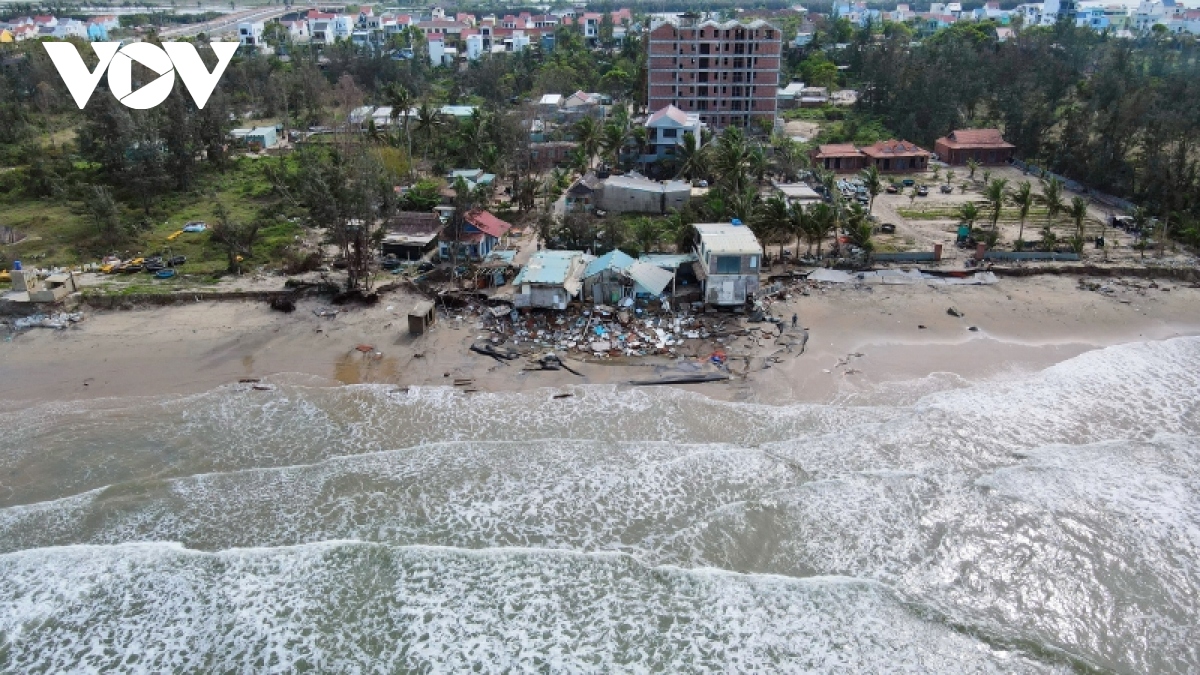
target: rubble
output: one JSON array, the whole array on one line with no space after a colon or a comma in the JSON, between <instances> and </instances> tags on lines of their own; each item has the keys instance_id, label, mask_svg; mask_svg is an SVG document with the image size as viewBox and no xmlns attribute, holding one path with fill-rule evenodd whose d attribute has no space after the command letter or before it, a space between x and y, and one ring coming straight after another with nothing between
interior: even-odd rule
<instances>
[{"instance_id":1,"label":"rubble","mask_svg":"<svg viewBox=\"0 0 1200 675\"><path fill-rule=\"evenodd\" d=\"M35 314L27 317L19 318L12 322L13 330L23 330L35 327L49 328L59 330L64 330L70 325L84 321L84 315L80 311L75 313Z\"/></svg>"}]
</instances>

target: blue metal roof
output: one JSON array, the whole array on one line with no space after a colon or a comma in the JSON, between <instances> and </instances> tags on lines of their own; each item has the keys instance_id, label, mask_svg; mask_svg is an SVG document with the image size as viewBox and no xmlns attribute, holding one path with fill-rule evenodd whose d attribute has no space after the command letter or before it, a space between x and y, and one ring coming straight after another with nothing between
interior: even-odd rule
<instances>
[{"instance_id":1,"label":"blue metal roof","mask_svg":"<svg viewBox=\"0 0 1200 675\"><path fill-rule=\"evenodd\" d=\"M667 269L677 269L682 266L697 261L695 254L642 254L639 258L640 261L655 265Z\"/></svg>"},{"instance_id":2,"label":"blue metal roof","mask_svg":"<svg viewBox=\"0 0 1200 675\"><path fill-rule=\"evenodd\" d=\"M584 273L584 279L589 278L604 271L609 269L616 270L626 270L635 262L634 259L618 249L614 250L601 256L589 264Z\"/></svg>"},{"instance_id":3,"label":"blue metal roof","mask_svg":"<svg viewBox=\"0 0 1200 675\"><path fill-rule=\"evenodd\" d=\"M513 281L514 287L523 284L546 284L559 285L566 282L571 271L572 261L584 254L579 251L541 250L532 254L529 261L521 270Z\"/></svg>"}]
</instances>

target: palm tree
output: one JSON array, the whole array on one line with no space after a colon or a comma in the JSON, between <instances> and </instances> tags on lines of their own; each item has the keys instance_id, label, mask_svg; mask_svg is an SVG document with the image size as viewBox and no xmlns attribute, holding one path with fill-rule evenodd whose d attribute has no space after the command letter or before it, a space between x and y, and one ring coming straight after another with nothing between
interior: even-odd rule
<instances>
[{"instance_id":1,"label":"palm tree","mask_svg":"<svg viewBox=\"0 0 1200 675\"><path fill-rule=\"evenodd\" d=\"M409 165L409 172L411 177L413 171L412 150L412 145L409 124L410 120L409 111L412 105L412 94L409 89L401 85L393 85L388 88L386 93L388 105L391 106L391 120L394 128L399 118L403 114L402 131L405 142L406 159Z\"/></svg>"},{"instance_id":2,"label":"palm tree","mask_svg":"<svg viewBox=\"0 0 1200 675\"><path fill-rule=\"evenodd\" d=\"M837 219L835 211L829 204L820 203L811 209L809 221L810 229L805 232L806 238L810 245L814 240L817 245L817 254L818 260L822 255L822 245L825 238L836 231Z\"/></svg>"},{"instance_id":3,"label":"palm tree","mask_svg":"<svg viewBox=\"0 0 1200 675\"><path fill-rule=\"evenodd\" d=\"M984 170L982 174L982 181L985 186L989 184L991 180L992 172L991 170Z\"/></svg>"},{"instance_id":4,"label":"palm tree","mask_svg":"<svg viewBox=\"0 0 1200 675\"><path fill-rule=\"evenodd\" d=\"M442 119L439 110L430 106L428 100L422 100L421 104L416 111L416 131L424 139L423 148L423 161L428 161L428 153L431 142L442 123Z\"/></svg>"},{"instance_id":5,"label":"palm tree","mask_svg":"<svg viewBox=\"0 0 1200 675\"><path fill-rule=\"evenodd\" d=\"M967 160L967 165L969 173L969 179L973 182L975 173L979 166L979 164L973 157Z\"/></svg>"},{"instance_id":6,"label":"palm tree","mask_svg":"<svg viewBox=\"0 0 1200 675\"><path fill-rule=\"evenodd\" d=\"M1087 215L1087 211L1088 205L1086 200L1079 196L1075 196L1066 210L1069 217L1071 217L1075 224L1075 233L1072 239L1072 244L1075 249L1077 254L1082 252L1084 237L1084 222Z\"/></svg>"},{"instance_id":7,"label":"palm tree","mask_svg":"<svg viewBox=\"0 0 1200 675\"><path fill-rule=\"evenodd\" d=\"M607 155L611 156L612 160L611 167L618 167L620 153L626 142L629 137L629 133L628 128L614 122L608 124L604 127L600 143L602 148Z\"/></svg>"},{"instance_id":8,"label":"palm tree","mask_svg":"<svg viewBox=\"0 0 1200 675\"><path fill-rule=\"evenodd\" d=\"M764 242L771 240L778 242L781 256L785 237L789 231L790 215L787 203L782 196L776 194L757 204L751 223L751 227L757 237Z\"/></svg>"},{"instance_id":9,"label":"palm tree","mask_svg":"<svg viewBox=\"0 0 1200 675\"><path fill-rule=\"evenodd\" d=\"M735 217L741 220L745 223L752 223L754 214L761 200L760 199L757 187L753 185L746 185L740 192L736 192L728 195L728 206Z\"/></svg>"},{"instance_id":10,"label":"palm tree","mask_svg":"<svg viewBox=\"0 0 1200 675\"><path fill-rule=\"evenodd\" d=\"M575 124L574 129L575 138L587 159L587 168L591 166L592 159L597 155L601 145L601 129L593 117L584 117Z\"/></svg>"},{"instance_id":11,"label":"palm tree","mask_svg":"<svg viewBox=\"0 0 1200 675\"><path fill-rule=\"evenodd\" d=\"M1016 242L1017 250L1021 250L1024 246L1023 231L1026 219L1033 203L1032 184L1027 180L1019 183L1016 191L1011 198L1014 204L1018 207L1018 211L1020 224L1018 238Z\"/></svg>"},{"instance_id":12,"label":"palm tree","mask_svg":"<svg viewBox=\"0 0 1200 675\"><path fill-rule=\"evenodd\" d=\"M757 181L761 183L764 179L769 166L769 162L761 145L756 145L750 149L747 164L747 168L751 176Z\"/></svg>"},{"instance_id":13,"label":"palm tree","mask_svg":"<svg viewBox=\"0 0 1200 675\"><path fill-rule=\"evenodd\" d=\"M954 179L956 175L956 172L952 170L947 170L945 177L945 184L950 185L952 184Z\"/></svg>"},{"instance_id":14,"label":"palm tree","mask_svg":"<svg viewBox=\"0 0 1200 675\"><path fill-rule=\"evenodd\" d=\"M809 212L804 209L803 204L797 202L789 204L787 230L791 238L798 244L801 238L804 237L811 219ZM811 255L811 241L809 244L808 255Z\"/></svg>"},{"instance_id":15,"label":"palm tree","mask_svg":"<svg viewBox=\"0 0 1200 675\"><path fill-rule=\"evenodd\" d=\"M700 139L690 132L686 132L683 137L682 144L676 147L676 158L678 166L677 178L682 176L690 180L707 175L708 153L707 148L703 145Z\"/></svg>"},{"instance_id":16,"label":"palm tree","mask_svg":"<svg viewBox=\"0 0 1200 675\"><path fill-rule=\"evenodd\" d=\"M871 239L873 232L871 224L866 218L867 213L863 211L860 204L856 203L851 206L846 226L848 239L851 244L863 250L868 259L874 249L874 244Z\"/></svg>"},{"instance_id":17,"label":"palm tree","mask_svg":"<svg viewBox=\"0 0 1200 675\"><path fill-rule=\"evenodd\" d=\"M873 165L862 171L860 175L867 190L870 198L869 203L868 213L873 212L873 203L876 196L882 192L884 188L882 179L877 167Z\"/></svg>"},{"instance_id":18,"label":"palm tree","mask_svg":"<svg viewBox=\"0 0 1200 675\"><path fill-rule=\"evenodd\" d=\"M959 207L958 214L959 218L968 225L969 228L973 230L975 221L980 217L980 211L977 205L973 202L968 202Z\"/></svg>"},{"instance_id":19,"label":"palm tree","mask_svg":"<svg viewBox=\"0 0 1200 675\"><path fill-rule=\"evenodd\" d=\"M912 186L909 191L908 196L910 200L910 209L915 202L915 200L918 195L918 190L919 190L916 186Z\"/></svg>"},{"instance_id":20,"label":"palm tree","mask_svg":"<svg viewBox=\"0 0 1200 675\"><path fill-rule=\"evenodd\" d=\"M639 217L633 221L631 228L633 238L641 252L651 252L662 236L662 227L650 217Z\"/></svg>"},{"instance_id":21,"label":"palm tree","mask_svg":"<svg viewBox=\"0 0 1200 675\"><path fill-rule=\"evenodd\" d=\"M716 143L713 160L714 169L720 178L721 185L728 193L742 193L748 183L751 163L751 152L741 129L735 126L729 126L723 132Z\"/></svg>"},{"instance_id":22,"label":"palm tree","mask_svg":"<svg viewBox=\"0 0 1200 675\"><path fill-rule=\"evenodd\" d=\"M1046 205L1047 209L1047 217L1046 228L1050 229L1057 217L1064 207L1062 190L1064 185L1056 178L1051 177L1048 181L1043 181L1043 194L1042 198Z\"/></svg>"},{"instance_id":23,"label":"palm tree","mask_svg":"<svg viewBox=\"0 0 1200 675\"><path fill-rule=\"evenodd\" d=\"M988 183L985 193L986 198L992 211L992 230L997 231L998 223L1006 196L1006 189L1008 181L1005 179L996 179Z\"/></svg>"}]
</instances>

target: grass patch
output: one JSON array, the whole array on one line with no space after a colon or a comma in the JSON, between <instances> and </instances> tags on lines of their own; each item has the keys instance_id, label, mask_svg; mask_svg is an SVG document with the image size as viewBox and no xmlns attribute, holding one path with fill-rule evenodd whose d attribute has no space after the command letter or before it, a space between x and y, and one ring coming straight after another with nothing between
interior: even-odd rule
<instances>
[{"instance_id":1,"label":"grass patch","mask_svg":"<svg viewBox=\"0 0 1200 675\"><path fill-rule=\"evenodd\" d=\"M150 227L133 232L116 247L104 246L80 203L61 199L33 199L19 198L0 204L0 221L27 235L26 239L10 246L0 246L0 268L9 266L11 260L20 259L37 266L72 266L93 262L110 253L126 258L142 255L185 255L189 261L178 269L180 274L209 275L223 271L227 265L226 253L212 240L210 233L185 233L171 242L166 237L182 228L186 222L196 220L214 222L216 204L223 204L235 220L253 220L263 208L277 206L279 202L263 172L263 160L241 158L225 173L209 173L198 178L195 190L184 193L171 193L158 200L147 215L137 208L123 208L123 220L136 222L144 218ZM281 261L283 249L302 229L298 224L284 221L261 230L250 265L269 265Z\"/></svg>"},{"instance_id":2,"label":"grass patch","mask_svg":"<svg viewBox=\"0 0 1200 675\"><path fill-rule=\"evenodd\" d=\"M955 220L959 219L960 206L914 206L897 208L897 212L901 217L911 220ZM1032 208L1029 212L1025 222L1027 227L1033 223L1044 223L1047 213L1045 209ZM1005 223L1019 223L1019 210L1014 208L1003 208L998 222ZM980 205L980 214L979 223L991 223L991 211Z\"/></svg>"}]
</instances>

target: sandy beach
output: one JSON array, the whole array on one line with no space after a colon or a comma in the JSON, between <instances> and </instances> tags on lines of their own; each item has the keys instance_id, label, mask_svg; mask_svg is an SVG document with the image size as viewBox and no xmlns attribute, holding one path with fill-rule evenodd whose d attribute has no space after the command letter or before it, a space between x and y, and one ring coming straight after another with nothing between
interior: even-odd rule
<instances>
[{"instance_id":1,"label":"sandy beach","mask_svg":"<svg viewBox=\"0 0 1200 675\"><path fill-rule=\"evenodd\" d=\"M6 335L0 346L0 370L7 385L0 392L6 408L43 401L198 392L244 379L301 378L314 385L378 383L400 386L448 386L458 380L463 390L519 391L576 384L624 383L708 366L708 345L693 345L689 351L698 356L595 359L569 353L568 363L582 374L526 370L524 359L503 364L467 348L485 334L479 315L442 312L434 330L415 338L407 332L406 314L419 298L393 291L372 307L334 307L321 298L305 299L290 315L269 310L264 302L228 302L86 312L86 320L65 331L34 329ZM1181 283L1132 279L1084 280L1105 285L1110 292L1087 291L1074 276L1003 278L993 286L895 286L832 284L793 293L770 309L788 323L794 312L811 335L804 355L787 351L755 333L717 345L729 355L730 382L683 385L717 399L773 403L828 401L884 382L916 379L940 372L972 379L1041 368L1097 347L1200 333L1200 290ZM317 312L337 309L337 316L317 316ZM375 348L367 354L357 349L361 344ZM948 314L952 306L962 317Z\"/></svg>"}]
</instances>

